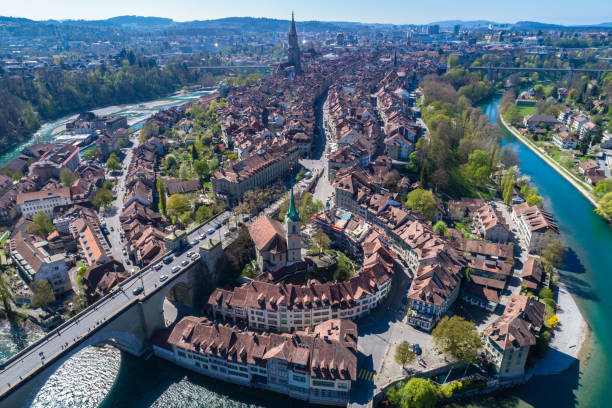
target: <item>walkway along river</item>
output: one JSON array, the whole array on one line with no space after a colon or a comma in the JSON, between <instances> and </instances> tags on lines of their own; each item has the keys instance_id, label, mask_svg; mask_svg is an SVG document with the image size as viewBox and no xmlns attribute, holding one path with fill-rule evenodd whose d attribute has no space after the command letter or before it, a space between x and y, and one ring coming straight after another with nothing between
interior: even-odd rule
<instances>
[{"instance_id":1,"label":"walkway along river","mask_svg":"<svg viewBox=\"0 0 612 408\"><path fill-rule=\"evenodd\" d=\"M612 407L612 371L606 351L612 348L612 302L612 228L593 211L593 206L565 180L508 132L503 130L502 144L511 146L521 159L521 172L530 176L544 198L545 205L554 215L559 225L564 243L571 249L566 258L566 270L562 271L562 277L575 297L586 319L593 330L593 344L587 345L583 358L563 374L533 378L524 386L466 404L475 407L601 407ZM34 407L133 407L269 407L286 406L287 399L281 396L258 392L215 381L182 369L155 357L145 360L122 354L110 347L92 348L83 351L68 361L47 383L38 395ZM499 97L482 108L493 121L497 122ZM292 399L292 406L304 405Z\"/></svg>"}]
</instances>

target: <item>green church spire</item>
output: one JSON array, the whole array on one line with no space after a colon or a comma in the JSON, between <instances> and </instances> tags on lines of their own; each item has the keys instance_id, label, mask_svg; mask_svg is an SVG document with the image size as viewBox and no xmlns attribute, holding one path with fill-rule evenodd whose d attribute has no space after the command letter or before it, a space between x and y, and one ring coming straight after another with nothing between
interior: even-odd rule
<instances>
[{"instance_id":1,"label":"green church spire","mask_svg":"<svg viewBox=\"0 0 612 408\"><path fill-rule=\"evenodd\" d=\"M290 204L290 206L286 214L288 218L292 221L297 222L301 221L300 216L299 218L299 213L296 208L295 205L293 190L293 186L291 189Z\"/></svg>"}]
</instances>

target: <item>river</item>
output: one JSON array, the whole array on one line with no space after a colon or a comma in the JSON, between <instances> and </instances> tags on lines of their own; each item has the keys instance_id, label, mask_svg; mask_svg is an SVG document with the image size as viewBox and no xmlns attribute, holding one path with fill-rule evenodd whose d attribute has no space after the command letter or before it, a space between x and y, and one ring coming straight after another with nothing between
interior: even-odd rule
<instances>
[{"instance_id":1,"label":"river","mask_svg":"<svg viewBox=\"0 0 612 408\"><path fill-rule=\"evenodd\" d=\"M592 344L587 345L589 357L577 362L562 375L535 377L525 385L496 395L461 405L472 407L612 407L612 371L608 363L610 358L602 351L612 348L612 320L605 311L612 312L612 264L612 228L593 212L591 204L566 181L508 132L502 129L502 145L509 145L519 155L521 172L529 176L544 198L545 207L552 212L559 225L562 239L571 250L567 255L562 277L573 294L593 331ZM52 376L39 393L33 406L37 408L48 407L74 408L91 407L113 408L130 407L276 407L286 405L288 399L279 395L259 392L220 382L192 373L155 357L145 361L122 353L111 347L89 347L71 358ZM482 109L496 123L500 99L496 98ZM0 347L6 356L17 349L15 345L8 346L0 341ZM291 400L291 406L303 406L300 402ZM21 335L21 344L28 343Z\"/></svg>"}]
</instances>

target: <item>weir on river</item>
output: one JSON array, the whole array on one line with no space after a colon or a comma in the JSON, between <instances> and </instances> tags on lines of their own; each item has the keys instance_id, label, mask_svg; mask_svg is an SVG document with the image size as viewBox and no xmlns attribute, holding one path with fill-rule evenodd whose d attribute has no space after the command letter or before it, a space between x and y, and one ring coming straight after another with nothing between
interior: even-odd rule
<instances>
[{"instance_id":1,"label":"weir on river","mask_svg":"<svg viewBox=\"0 0 612 408\"><path fill-rule=\"evenodd\" d=\"M590 358L576 363L563 374L543 377L534 377L525 385L494 396L461 404L461 406L485 407L492 406L517 407L612 407L612 371L609 366L607 351L612 349L612 318L606 314L612 311L612 249L612 228L595 213L590 203L565 180L508 132L502 129L502 145L508 145L519 155L521 173L528 175L543 197L545 207L552 212L559 226L562 240L570 249L566 257L562 278L575 297L585 318L593 330L594 344L589 348ZM35 407L113 407L126 406L135 407L164 406L183 407L250 407L257 406L274 407L286 405L286 398L273 394L253 391L213 380L190 372L154 357L145 361L108 348L88 348L68 361L56 376L52 377L39 394ZM483 107L484 112L496 123L500 99L499 96ZM293 406L304 406L299 401L291 400Z\"/></svg>"}]
</instances>

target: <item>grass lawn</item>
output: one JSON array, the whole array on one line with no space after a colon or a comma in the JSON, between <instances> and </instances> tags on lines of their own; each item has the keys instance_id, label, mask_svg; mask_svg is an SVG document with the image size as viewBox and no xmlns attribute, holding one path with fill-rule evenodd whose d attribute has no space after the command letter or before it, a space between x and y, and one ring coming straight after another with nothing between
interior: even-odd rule
<instances>
[{"instance_id":1,"label":"grass lawn","mask_svg":"<svg viewBox=\"0 0 612 408\"><path fill-rule=\"evenodd\" d=\"M524 117L530 115L532 115L536 113L536 109L535 106L517 106L517 108L520 114Z\"/></svg>"}]
</instances>

